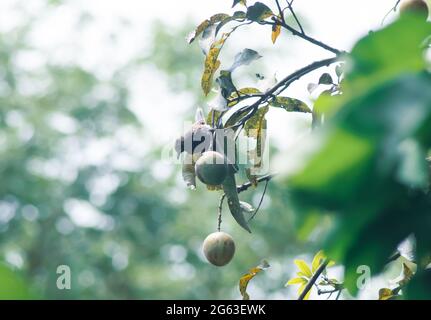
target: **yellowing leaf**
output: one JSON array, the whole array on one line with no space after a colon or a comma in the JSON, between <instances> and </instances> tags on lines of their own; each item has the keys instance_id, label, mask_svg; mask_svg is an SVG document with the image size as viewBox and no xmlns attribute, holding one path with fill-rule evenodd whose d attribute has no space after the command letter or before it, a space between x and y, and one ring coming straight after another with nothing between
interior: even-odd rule
<instances>
[{"instance_id":1,"label":"yellowing leaf","mask_svg":"<svg viewBox=\"0 0 431 320\"><path fill-rule=\"evenodd\" d=\"M413 275L413 271L408 267L406 263L403 263L403 267L402 276L403 278L397 283L401 286L403 286L407 284L411 279Z\"/></svg>"},{"instance_id":2,"label":"yellowing leaf","mask_svg":"<svg viewBox=\"0 0 431 320\"><path fill-rule=\"evenodd\" d=\"M270 102L271 106L276 107L282 108L289 112L298 112L311 113L310 109L305 103L300 100L292 98L286 97L278 96L273 100Z\"/></svg>"},{"instance_id":3,"label":"yellowing leaf","mask_svg":"<svg viewBox=\"0 0 431 320\"><path fill-rule=\"evenodd\" d=\"M262 157L264 150L265 146L266 132L266 121L265 116L270 107L266 106L259 109L254 116L249 119L245 124L244 128L245 134L249 137L256 138L256 148L253 150L249 150L249 156L253 163L254 168L259 168L262 164Z\"/></svg>"},{"instance_id":4,"label":"yellowing leaf","mask_svg":"<svg viewBox=\"0 0 431 320\"><path fill-rule=\"evenodd\" d=\"M307 277L310 278L312 277L312 273L309 267L305 261L300 259L295 259L294 262L302 273Z\"/></svg>"},{"instance_id":5,"label":"yellowing leaf","mask_svg":"<svg viewBox=\"0 0 431 320\"><path fill-rule=\"evenodd\" d=\"M275 44L275 43L281 32L281 25L277 24L276 24L272 26L272 30L271 37L273 43Z\"/></svg>"},{"instance_id":6,"label":"yellowing leaf","mask_svg":"<svg viewBox=\"0 0 431 320\"><path fill-rule=\"evenodd\" d=\"M314 273L318 268L324 260L325 258L325 256L322 250L320 250L314 257L312 261L312 272Z\"/></svg>"},{"instance_id":7,"label":"yellowing leaf","mask_svg":"<svg viewBox=\"0 0 431 320\"><path fill-rule=\"evenodd\" d=\"M269 267L268 261L264 260L263 260L261 264L249 270L249 272L240 278L239 283L239 289L241 294L243 298L243 300L249 300L250 297L246 291L249 281L254 278L257 274L263 270L264 270Z\"/></svg>"},{"instance_id":8,"label":"yellowing leaf","mask_svg":"<svg viewBox=\"0 0 431 320\"><path fill-rule=\"evenodd\" d=\"M301 277L297 277L290 279L285 285L285 286L299 284L306 284L307 282L307 280Z\"/></svg>"},{"instance_id":9,"label":"yellowing leaf","mask_svg":"<svg viewBox=\"0 0 431 320\"><path fill-rule=\"evenodd\" d=\"M187 36L187 41L190 45L210 24L210 21L208 19L199 24L198 27Z\"/></svg>"},{"instance_id":10,"label":"yellowing leaf","mask_svg":"<svg viewBox=\"0 0 431 320\"><path fill-rule=\"evenodd\" d=\"M219 67L220 66L220 62L218 58L220 51L223 46L225 41L229 37L230 33L224 34L220 40L216 41L212 44L208 53L205 60L204 69L201 82L201 86L203 90L205 95L209 95L208 94L211 88L213 82L213 78L214 74Z\"/></svg>"},{"instance_id":11,"label":"yellowing leaf","mask_svg":"<svg viewBox=\"0 0 431 320\"><path fill-rule=\"evenodd\" d=\"M213 124L213 117L214 119L214 124L216 125L219 119L222 115L222 112L216 110L212 110L208 113L207 117L206 122L207 123L211 125Z\"/></svg>"},{"instance_id":12,"label":"yellowing leaf","mask_svg":"<svg viewBox=\"0 0 431 320\"><path fill-rule=\"evenodd\" d=\"M388 300L395 296L394 295L392 290L388 288L383 288L379 290L379 300Z\"/></svg>"}]
</instances>

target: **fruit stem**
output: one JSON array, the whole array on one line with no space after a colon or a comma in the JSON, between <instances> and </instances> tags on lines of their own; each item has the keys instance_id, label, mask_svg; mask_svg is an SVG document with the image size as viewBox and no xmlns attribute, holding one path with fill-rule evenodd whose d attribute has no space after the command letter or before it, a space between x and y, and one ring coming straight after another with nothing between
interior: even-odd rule
<instances>
[{"instance_id":1,"label":"fruit stem","mask_svg":"<svg viewBox=\"0 0 431 320\"><path fill-rule=\"evenodd\" d=\"M218 222L217 231L220 232L222 220L222 209L223 203L225 196L225 194L223 194L220 198L218 210Z\"/></svg>"}]
</instances>

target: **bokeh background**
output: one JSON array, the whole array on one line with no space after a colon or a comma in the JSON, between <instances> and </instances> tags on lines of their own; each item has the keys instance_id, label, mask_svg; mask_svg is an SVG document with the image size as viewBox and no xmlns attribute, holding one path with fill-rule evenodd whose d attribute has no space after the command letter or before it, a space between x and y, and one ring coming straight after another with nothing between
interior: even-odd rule
<instances>
[{"instance_id":1,"label":"bokeh background","mask_svg":"<svg viewBox=\"0 0 431 320\"><path fill-rule=\"evenodd\" d=\"M293 259L297 257L308 259L319 249L319 232L304 238L294 228L294 219L285 190L276 180L271 182L259 213L252 224L253 234L245 234L226 214L222 227L236 239L237 252L233 261L226 267L216 268L207 263L200 250L203 239L216 229L219 192L207 192L202 185L194 192L187 190L182 180L179 166L161 158L162 153L182 131L184 121L192 121L197 106L207 109L207 102L199 89L204 57L198 45L188 45L184 38L200 22L216 12L232 12L230 0L149 1L127 0L1 0L0 8L0 258L5 267L0 270L0 283L11 284L3 295L24 292L24 287L30 288L31 297L54 299L239 299L238 279L250 268L266 258L272 267L252 280L248 291L253 299L287 299L296 297L296 290L283 286L294 272ZM395 1L296 0L296 9L308 33L338 48L349 49L359 38L378 26ZM271 41L270 30L256 26L251 26L231 36L225 47L222 61L232 61L234 54L246 47L256 50L264 57L252 66L239 70L237 83L253 84L257 73L281 78L309 62L327 57L327 53L287 34L282 34L274 46ZM311 119L306 115L289 114L281 110L268 113L270 155L282 150L286 153L309 128ZM317 74L311 74L289 88L289 95L310 102L312 98L305 88L308 82L316 82ZM69 265L72 273L72 290L59 290L56 285L58 265ZM256 206L263 191L261 186L243 194L243 198Z\"/></svg>"}]
</instances>

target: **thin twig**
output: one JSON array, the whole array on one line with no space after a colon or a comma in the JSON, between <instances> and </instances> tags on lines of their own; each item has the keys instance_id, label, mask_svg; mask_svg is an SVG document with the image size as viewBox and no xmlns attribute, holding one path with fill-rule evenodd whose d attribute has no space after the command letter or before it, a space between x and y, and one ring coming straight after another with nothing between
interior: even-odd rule
<instances>
[{"instance_id":1,"label":"thin twig","mask_svg":"<svg viewBox=\"0 0 431 320\"><path fill-rule=\"evenodd\" d=\"M315 273L305 287L298 298L298 300L304 300L305 297L311 289L321 274L325 269L327 266L329 262L328 258L327 260L326 258L316 271Z\"/></svg>"},{"instance_id":2,"label":"thin twig","mask_svg":"<svg viewBox=\"0 0 431 320\"><path fill-rule=\"evenodd\" d=\"M394 6L387 12L382 20L381 24L382 26L385 20L389 15L392 11L395 12L396 12L397 8L401 1L402 0L397 0Z\"/></svg>"},{"instance_id":3,"label":"thin twig","mask_svg":"<svg viewBox=\"0 0 431 320\"><path fill-rule=\"evenodd\" d=\"M253 214L249 219L248 222L250 222L256 215L260 208L264 198L267 188L269 180L267 178L266 181L264 189L259 203Z\"/></svg>"},{"instance_id":4,"label":"thin twig","mask_svg":"<svg viewBox=\"0 0 431 320\"><path fill-rule=\"evenodd\" d=\"M285 20L283 11L280 5L279 0L275 0L279 13L280 18L285 24Z\"/></svg>"},{"instance_id":5,"label":"thin twig","mask_svg":"<svg viewBox=\"0 0 431 320\"><path fill-rule=\"evenodd\" d=\"M334 288L336 289L326 290L320 290L319 288L318 293L318 295L327 294L331 294L335 292L337 292L343 289L344 288Z\"/></svg>"},{"instance_id":6,"label":"thin twig","mask_svg":"<svg viewBox=\"0 0 431 320\"><path fill-rule=\"evenodd\" d=\"M292 14L293 18L294 18L297 24L300 29L301 33L305 35L304 29L303 28L293 8L293 0L289 2L290 1L286 0L288 7L288 8ZM283 22L285 22L284 20Z\"/></svg>"},{"instance_id":7,"label":"thin twig","mask_svg":"<svg viewBox=\"0 0 431 320\"><path fill-rule=\"evenodd\" d=\"M344 52L340 50L332 47L320 41L305 34L300 31L297 30L286 23L282 21L275 21L274 23L268 22L266 23L272 25L279 23L277 24L279 24L286 29L292 33L293 35L298 36L307 41L322 48L331 52L338 55ZM274 16L273 19L277 20Z\"/></svg>"},{"instance_id":8,"label":"thin twig","mask_svg":"<svg viewBox=\"0 0 431 320\"><path fill-rule=\"evenodd\" d=\"M248 189L252 186L253 186L253 183L251 182L247 182L241 185L237 186L237 192L240 193L247 190ZM259 183L264 181L268 181L272 179L275 175L276 174L269 174L258 178L257 180L256 178L256 182Z\"/></svg>"}]
</instances>

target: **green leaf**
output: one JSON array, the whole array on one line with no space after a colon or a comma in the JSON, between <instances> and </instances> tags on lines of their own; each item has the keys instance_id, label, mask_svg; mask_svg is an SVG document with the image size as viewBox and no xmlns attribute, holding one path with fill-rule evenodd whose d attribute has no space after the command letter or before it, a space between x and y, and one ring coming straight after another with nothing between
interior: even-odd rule
<instances>
[{"instance_id":1,"label":"green leaf","mask_svg":"<svg viewBox=\"0 0 431 320\"><path fill-rule=\"evenodd\" d=\"M247 5L247 4L246 0L234 0L233 3L232 8L236 6L237 4L241 4L245 6Z\"/></svg>"},{"instance_id":2,"label":"green leaf","mask_svg":"<svg viewBox=\"0 0 431 320\"><path fill-rule=\"evenodd\" d=\"M238 90L236 88L232 81L231 72L226 70L222 70L221 72L220 70L220 75L216 80L216 81L219 85L221 89L221 94L225 99L229 98L232 94Z\"/></svg>"},{"instance_id":3,"label":"green leaf","mask_svg":"<svg viewBox=\"0 0 431 320\"><path fill-rule=\"evenodd\" d=\"M278 96L270 102L270 105L274 107L282 108L289 112L298 112L311 113L311 111L309 107L303 102L297 99L286 97Z\"/></svg>"},{"instance_id":4,"label":"green leaf","mask_svg":"<svg viewBox=\"0 0 431 320\"><path fill-rule=\"evenodd\" d=\"M414 16L406 16L399 19L389 26L382 30L370 34L358 42L351 51L351 58L353 63L350 66L350 72L345 76L349 83L349 90L362 90L370 87L403 73L410 72L416 72L425 69L426 64L423 58L423 50L420 45L431 33L431 25Z\"/></svg>"},{"instance_id":5,"label":"green leaf","mask_svg":"<svg viewBox=\"0 0 431 320\"><path fill-rule=\"evenodd\" d=\"M328 73L323 73L320 77L318 83L321 84L328 85L333 84L333 81L331 75Z\"/></svg>"},{"instance_id":6,"label":"green leaf","mask_svg":"<svg viewBox=\"0 0 431 320\"><path fill-rule=\"evenodd\" d=\"M274 15L270 8L264 4L260 2L257 2L253 5L248 7L247 12L247 17L249 20L259 22L264 20L269 17Z\"/></svg>"},{"instance_id":7,"label":"green leaf","mask_svg":"<svg viewBox=\"0 0 431 320\"><path fill-rule=\"evenodd\" d=\"M251 298L250 297L247 292L247 287L251 279L253 279L257 274L266 269L270 267L267 261L263 260L261 264L249 270L249 272L241 277L239 281L239 289L241 294L243 298L243 300L248 300Z\"/></svg>"},{"instance_id":8,"label":"green leaf","mask_svg":"<svg viewBox=\"0 0 431 320\"><path fill-rule=\"evenodd\" d=\"M229 69L229 71L233 71L237 68L243 65L248 65L252 62L262 57L259 53L254 50L246 48L247 49L244 49L236 55L234 59L234 63L232 65Z\"/></svg>"},{"instance_id":9,"label":"green leaf","mask_svg":"<svg viewBox=\"0 0 431 320\"><path fill-rule=\"evenodd\" d=\"M0 300L25 300L34 298L29 289L26 283L20 274L16 271L14 271L4 264L0 264Z\"/></svg>"},{"instance_id":10,"label":"green leaf","mask_svg":"<svg viewBox=\"0 0 431 320\"><path fill-rule=\"evenodd\" d=\"M414 300L431 300L431 269L427 269L417 273L409 283L406 289L405 295L407 299Z\"/></svg>"}]
</instances>

